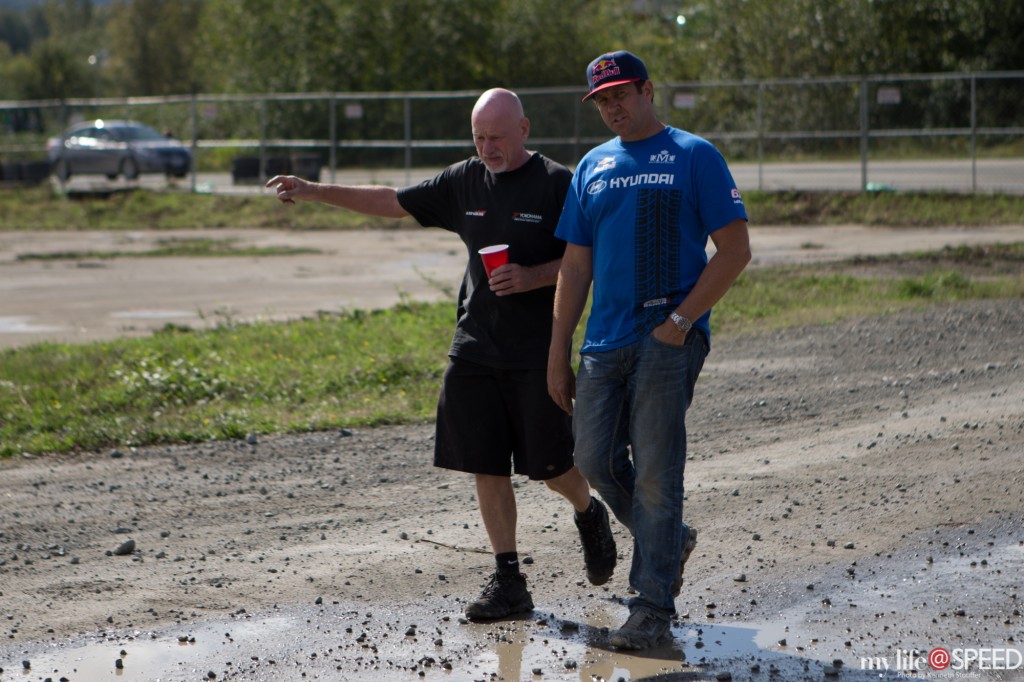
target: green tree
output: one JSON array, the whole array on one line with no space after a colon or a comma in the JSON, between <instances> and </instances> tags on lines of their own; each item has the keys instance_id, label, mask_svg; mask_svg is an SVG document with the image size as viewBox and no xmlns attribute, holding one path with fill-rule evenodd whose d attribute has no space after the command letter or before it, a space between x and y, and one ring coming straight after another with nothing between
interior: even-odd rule
<instances>
[{"instance_id":1,"label":"green tree","mask_svg":"<svg viewBox=\"0 0 1024 682\"><path fill-rule=\"evenodd\" d=\"M6 44L9 49L7 57L15 53L26 53L31 45L32 39L31 30L24 14L10 10L0 10L0 44ZM0 59L5 58L0 54Z\"/></svg>"},{"instance_id":2,"label":"green tree","mask_svg":"<svg viewBox=\"0 0 1024 682\"><path fill-rule=\"evenodd\" d=\"M719 0L700 4L685 28L694 32L692 41L699 50L688 55L702 65L700 76L704 80L733 79L793 78L861 74L871 56L873 27L869 4L864 0L791 0L779 3L751 2L747 0Z\"/></svg>"},{"instance_id":3,"label":"green tree","mask_svg":"<svg viewBox=\"0 0 1024 682\"><path fill-rule=\"evenodd\" d=\"M8 99L13 100L21 98L22 94L20 90L21 83L27 80L27 76L20 76L20 72L27 72L29 61L27 55L13 55L9 45L0 42L0 99Z\"/></svg>"},{"instance_id":4,"label":"green tree","mask_svg":"<svg viewBox=\"0 0 1024 682\"><path fill-rule=\"evenodd\" d=\"M197 57L203 64L202 77L207 89L224 92L299 92L334 89L333 75L344 68L355 72L357 64L351 58L340 64L334 63L341 46L339 42L338 14L349 3L314 0L284 6L271 0L206 0L199 29L201 47Z\"/></svg>"},{"instance_id":5,"label":"green tree","mask_svg":"<svg viewBox=\"0 0 1024 682\"><path fill-rule=\"evenodd\" d=\"M123 94L140 95L158 95L185 94L198 90L202 83L198 73L197 36L203 0L119 0L111 4L109 18L106 25L109 38L109 67L113 81L118 83Z\"/></svg>"},{"instance_id":6,"label":"green tree","mask_svg":"<svg viewBox=\"0 0 1024 682\"><path fill-rule=\"evenodd\" d=\"M102 48L103 16L97 12L91 0L45 0L42 5L29 10L28 21L33 38L30 54L29 79L21 84L22 97L30 99L49 98L89 97L95 94L96 84L101 74L90 68L89 56Z\"/></svg>"},{"instance_id":7,"label":"green tree","mask_svg":"<svg viewBox=\"0 0 1024 682\"><path fill-rule=\"evenodd\" d=\"M316 0L289 7L283 19L280 4L264 0L206 0L202 32L215 75L224 90L236 92L361 91L475 89L501 84L517 87L581 82L588 53L604 49L596 3L585 0L568 0L557 4L544 0Z\"/></svg>"},{"instance_id":8,"label":"green tree","mask_svg":"<svg viewBox=\"0 0 1024 682\"><path fill-rule=\"evenodd\" d=\"M357 0L343 17L342 40L353 42L365 58L366 69L356 70L351 86L361 89L420 90L477 88L492 75L497 51L496 19L502 3L450 0ZM375 15L368 23L369 31L364 31L360 19Z\"/></svg>"},{"instance_id":9,"label":"green tree","mask_svg":"<svg viewBox=\"0 0 1024 682\"><path fill-rule=\"evenodd\" d=\"M99 18L93 0L43 0L42 13L48 34L66 40L72 39L91 29Z\"/></svg>"},{"instance_id":10,"label":"green tree","mask_svg":"<svg viewBox=\"0 0 1024 682\"><path fill-rule=\"evenodd\" d=\"M23 63L16 65L14 78L22 80L16 85L21 99L65 99L71 97L88 97L93 93L86 62L55 38L34 43L27 64Z\"/></svg>"},{"instance_id":11,"label":"green tree","mask_svg":"<svg viewBox=\"0 0 1024 682\"><path fill-rule=\"evenodd\" d=\"M282 20L279 4L265 0L208 0L201 27L212 84L223 92L344 92L479 90L500 85L515 88L583 82L585 62L603 48L599 22L591 17L593 2L569 0L556 6L547 0L318 0L290 7L286 20ZM414 136L469 139L466 100L414 102ZM324 103L292 103L269 104L263 114L272 137L311 137L326 136ZM344 138L392 138L401 133L404 113L402 101L364 101L362 119L339 119L339 134ZM251 107L244 111L226 105L219 108L217 126L253 133L257 122ZM530 103L531 115L547 103ZM556 103L564 113L565 103Z\"/></svg>"},{"instance_id":12,"label":"green tree","mask_svg":"<svg viewBox=\"0 0 1024 682\"><path fill-rule=\"evenodd\" d=\"M521 0L502 3L503 11L494 30L499 46L498 51L490 50L496 57L491 77L492 81L514 87L526 87L580 85L581 92L585 84L585 69L590 60L608 49L609 38L600 5L589 0L566 0L555 7L546 0Z\"/></svg>"},{"instance_id":13,"label":"green tree","mask_svg":"<svg viewBox=\"0 0 1024 682\"><path fill-rule=\"evenodd\" d=\"M582 91L585 64L602 51L626 48L645 58L656 82L750 80L863 74L1018 69L1024 62L1024 2L1013 0L799 0L771 3L760 0L401 0L313 0L289 4L260 0L44 0L21 12L0 11L0 41L11 47L0 52L0 90L13 98L203 93L252 93L477 90L499 85L520 89L538 86L578 85ZM850 92L794 85L769 103L777 118L768 127L806 126L850 128ZM751 88L702 96L703 108L684 114L695 130L749 129L757 98ZM324 102L275 103L262 113L274 133L285 137L325 135ZM902 113L909 120L940 123L962 109L963 91L924 84ZM416 105L415 135L445 137L464 134L465 101ZM364 102L367 112L363 119L342 121L343 135L374 138L403 118L401 102ZM259 117L251 106L223 105L213 114L221 133L254 134ZM1022 95L988 81L981 115L1005 120L1020 108ZM530 114L568 112L568 99L544 97L528 102Z\"/></svg>"}]
</instances>

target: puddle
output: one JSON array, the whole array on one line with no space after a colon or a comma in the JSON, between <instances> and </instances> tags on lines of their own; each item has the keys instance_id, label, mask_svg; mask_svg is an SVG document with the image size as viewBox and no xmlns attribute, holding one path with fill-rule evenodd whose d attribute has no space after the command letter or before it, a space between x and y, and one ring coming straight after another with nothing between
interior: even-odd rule
<instances>
[{"instance_id":1,"label":"puddle","mask_svg":"<svg viewBox=\"0 0 1024 682\"><path fill-rule=\"evenodd\" d=\"M418 604L391 610L364 605L326 604L320 607L302 607L267 615L242 614L232 619L178 625L151 632L139 631L29 647L0 647L0 680L117 680L121 681L333 679L356 680L443 680L447 682L498 680L627 681L654 678L669 681L715 679L716 671L733 669L749 675L760 670L795 680L810 667L819 680L823 664L780 652L766 652L763 641L775 642L783 626L756 628L737 625L675 622L671 641L657 648L633 654L614 650L607 645L608 627L626 617L626 608L616 603L590 605L584 619L576 620L537 610L528 619L479 624L466 622L442 604ZM850 670L843 679L867 679ZM28 660L32 669L24 670L21 661Z\"/></svg>"},{"instance_id":2,"label":"puddle","mask_svg":"<svg viewBox=\"0 0 1024 682\"><path fill-rule=\"evenodd\" d=\"M996 623L981 623L972 636L968 621L955 615L959 605L1000 598L1017 590L1017 579L1024 571L1024 547L1017 544L990 547L976 540L977 551L959 550L932 558L917 551L898 557L880 557L856 567L870 577L845 582L823 580L807 598L784 609L772 622L742 623L675 621L672 640L660 647L636 653L618 651L608 645L608 631L624 620L627 608L615 599L560 602L554 611L537 609L528 618L488 623L467 623L454 603L436 597L403 605L324 601L319 605L294 605L266 614L239 613L233 618L182 623L151 631L108 633L68 641L0 645L0 682L58 680L121 681L337 679L357 681L502 681L625 682L656 679L660 682L712 680L728 672L735 679L816 680L840 678L859 682L906 678L898 669L867 669L865 664L898 666L910 647L1007 646ZM947 595L947 601L934 608L935 594ZM914 632L926 633L936 641L920 641ZM949 612L948 623L936 617L936 611ZM1012 679L979 674L976 679Z\"/></svg>"},{"instance_id":3,"label":"puddle","mask_svg":"<svg viewBox=\"0 0 1024 682\"><path fill-rule=\"evenodd\" d=\"M28 317L8 316L0 316L0 334L34 333L59 331L60 327L45 325L34 325L29 321L33 318Z\"/></svg>"}]
</instances>

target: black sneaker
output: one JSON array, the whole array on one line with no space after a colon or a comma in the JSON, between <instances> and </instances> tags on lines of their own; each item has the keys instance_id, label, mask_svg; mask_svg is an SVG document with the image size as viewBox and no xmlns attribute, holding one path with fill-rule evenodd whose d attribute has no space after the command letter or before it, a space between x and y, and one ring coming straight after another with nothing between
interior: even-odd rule
<instances>
[{"instance_id":1,"label":"black sneaker","mask_svg":"<svg viewBox=\"0 0 1024 682\"><path fill-rule=\"evenodd\" d=\"M502 618L510 615L529 612L533 610L534 606L531 596L527 589L525 576L521 574L508 574L494 573L483 589L480 596L466 607L465 615L470 620L486 620Z\"/></svg>"},{"instance_id":2,"label":"black sneaker","mask_svg":"<svg viewBox=\"0 0 1024 682\"><path fill-rule=\"evenodd\" d=\"M694 550L697 542L697 530L688 526L688 535L682 553L678 578L672 582L672 594L674 598L679 596L681 590L685 565L688 559Z\"/></svg>"},{"instance_id":3,"label":"black sneaker","mask_svg":"<svg viewBox=\"0 0 1024 682\"><path fill-rule=\"evenodd\" d=\"M575 523L579 531L584 554L586 574L590 583L594 585L603 585L611 578L617 561L616 546L610 527L609 516L605 505L593 497L596 512L590 520L581 520L578 514L574 515Z\"/></svg>"},{"instance_id":4,"label":"black sneaker","mask_svg":"<svg viewBox=\"0 0 1024 682\"><path fill-rule=\"evenodd\" d=\"M671 631L669 618L664 614L649 608L637 607L632 609L629 617L624 625L610 634L609 643L618 648L631 650L648 649L654 647L669 637Z\"/></svg>"}]
</instances>

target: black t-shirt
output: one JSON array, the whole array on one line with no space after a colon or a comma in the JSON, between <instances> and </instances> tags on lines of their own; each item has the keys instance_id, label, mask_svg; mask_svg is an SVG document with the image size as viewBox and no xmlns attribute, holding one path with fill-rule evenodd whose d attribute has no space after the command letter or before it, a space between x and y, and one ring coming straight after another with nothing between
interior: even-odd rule
<instances>
[{"instance_id":1,"label":"black t-shirt","mask_svg":"<svg viewBox=\"0 0 1024 682\"><path fill-rule=\"evenodd\" d=\"M524 165L510 172L494 174L476 157L450 166L430 180L398 190L398 201L424 227L440 227L459 235L467 247L469 258L459 294L457 323L449 355L487 366L506 369L545 369L551 333L554 285L527 292L498 297L490 290L478 249L495 244L509 243L509 262L527 266L543 264L562 257L566 243L555 238L554 233L571 179L571 171L536 152Z\"/></svg>"}]
</instances>

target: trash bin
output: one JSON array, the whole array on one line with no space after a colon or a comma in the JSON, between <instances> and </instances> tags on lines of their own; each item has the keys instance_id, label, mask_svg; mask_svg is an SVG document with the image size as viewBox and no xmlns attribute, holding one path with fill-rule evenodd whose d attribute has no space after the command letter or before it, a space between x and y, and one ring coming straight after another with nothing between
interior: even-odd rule
<instances>
[{"instance_id":1,"label":"trash bin","mask_svg":"<svg viewBox=\"0 0 1024 682\"><path fill-rule=\"evenodd\" d=\"M11 183L18 183L22 178L21 162L10 162L6 161L1 163L0 164L0 181L6 184Z\"/></svg>"},{"instance_id":2,"label":"trash bin","mask_svg":"<svg viewBox=\"0 0 1024 682\"><path fill-rule=\"evenodd\" d=\"M320 157L315 155L292 156L292 173L307 180L319 183L322 164Z\"/></svg>"},{"instance_id":3,"label":"trash bin","mask_svg":"<svg viewBox=\"0 0 1024 682\"><path fill-rule=\"evenodd\" d=\"M265 178L269 179L277 175L295 174L307 179L318 181L320 173L320 159L316 156L271 156L266 158L264 173ZM234 184L253 184L258 182L260 178L260 158L256 156L235 157L232 161L232 178Z\"/></svg>"},{"instance_id":4,"label":"trash bin","mask_svg":"<svg viewBox=\"0 0 1024 682\"><path fill-rule=\"evenodd\" d=\"M292 167L291 160L287 157L274 156L266 158L266 175L267 179L271 178L277 175L286 175L292 173Z\"/></svg>"},{"instance_id":5,"label":"trash bin","mask_svg":"<svg viewBox=\"0 0 1024 682\"><path fill-rule=\"evenodd\" d=\"M51 171L51 164L47 161L6 161L0 162L0 183L9 187L35 185L47 180Z\"/></svg>"},{"instance_id":6,"label":"trash bin","mask_svg":"<svg viewBox=\"0 0 1024 682\"><path fill-rule=\"evenodd\" d=\"M242 156L233 158L231 167L232 180L234 184L254 184L258 182L259 178L259 165L260 161L259 157L247 156Z\"/></svg>"},{"instance_id":7,"label":"trash bin","mask_svg":"<svg viewBox=\"0 0 1024 682\"><path fill-rule=\"evenodd\" d=\"M36 161L26 161L21 163L21 179L22 183L31 185L43 183L48 179L51 171L51 164L47 161L41 159Z\"/></svg>"}]
</instances>

